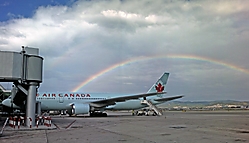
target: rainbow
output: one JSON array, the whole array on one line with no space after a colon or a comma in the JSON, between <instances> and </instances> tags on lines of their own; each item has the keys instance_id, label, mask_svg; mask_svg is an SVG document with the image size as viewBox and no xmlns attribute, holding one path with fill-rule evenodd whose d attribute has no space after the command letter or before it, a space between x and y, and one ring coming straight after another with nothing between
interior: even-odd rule
<instances>
[{"instance_id":1,"label":"rainbow","mask_svg":"<svg viewBox=\"0 0 249 143\"><path fill-rule=\"evenodd\" d=\"M125 65L127 64L134 63L142 61L156 59L165 58L182 59L194 60L203 61L207 62L212 63L230 68L244 73L249 74L249 70L245 69L235 65L228 63L226 63L222 61L209 58L192 55L186 55L176 54L172 55L168 54L170 55L163 55L147 56L139 57L135 58L125 61L115 64L95 74L86 80L81 83L76 87L72 90L72 92L76 92L84 86L86 85L95 79L112 70Z\"/></svg>"}]
</instances>

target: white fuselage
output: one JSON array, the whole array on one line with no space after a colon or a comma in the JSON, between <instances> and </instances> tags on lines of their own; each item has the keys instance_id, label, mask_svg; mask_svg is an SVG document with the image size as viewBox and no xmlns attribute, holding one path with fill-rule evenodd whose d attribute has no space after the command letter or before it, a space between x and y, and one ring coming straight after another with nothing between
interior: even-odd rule
<instances>
[{"instance_id":1,"label":"white fuselage","mask_svg":"<svg viewBox=\"0 0 249 143\"><path fill-rule=\"evenodd\" d=\"M37 101L41 102L41 109L44 110L65 110L69 108L71 104L76 103L88 104L91 102L105 99L114 97L123 96L120 94L112 94L94 93L90 94L74 93L41 93L43 94L39 94L36 98ZM114 105L111 105L104 108L104 110L131 110L143 108L148 106L147 105L141 103L142 98L139 99L129 100L128 100L124 102L118 102ZM151 100L154 105L159 104L162 102L158 102ZM156 97L157 96L152 96L152 97L148 97L148 99L152 99Z\"/></svg>"}]
</instances>

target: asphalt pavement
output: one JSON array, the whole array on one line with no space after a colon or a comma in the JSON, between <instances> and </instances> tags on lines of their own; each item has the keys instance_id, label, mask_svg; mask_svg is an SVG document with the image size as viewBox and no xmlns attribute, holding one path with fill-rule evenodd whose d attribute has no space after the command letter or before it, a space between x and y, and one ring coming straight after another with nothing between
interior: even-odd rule
<instances>
[{"instance_id":1,"label":"asphalt pavement","mask_svg":"<svg viewBox=\"0 0 249 143\"><path fill-rule=\"evenodd\" d=\"M52 126L48 128L44 127L29 129L30 128L15 129L8 127L5 128L0 140L1 143L29 143L33 142L40 143L66 143L71 142L78 143L105 143L110 142L149 143L153 142L160 143L216 143L242 143L249 142L249 110L244 110L242 111L189 111L185 112L179 111L170 111L164 112L164 115L160 116L132 116L130 112L108 112L109 117L91 117L84 115L75 117L61 116L57 115L52 117ZM1 121L0 130L2 127L2 123Z\"/></svg>"}]
</instances>

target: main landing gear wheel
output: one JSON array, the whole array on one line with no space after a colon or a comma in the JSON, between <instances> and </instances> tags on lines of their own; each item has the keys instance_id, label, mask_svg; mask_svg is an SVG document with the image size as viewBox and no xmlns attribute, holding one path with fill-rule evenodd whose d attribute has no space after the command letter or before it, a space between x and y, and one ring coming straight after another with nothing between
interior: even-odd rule
<instances>
[{"instance_id":1,"label":"main landing gear wheel","mask_svg":"<svg viewBox=\"0 0 249 143\"><path fill-rule=\"evenodd\" d=\"M90 117L107 117L107 113L99 112L90 112Z\"/></svg>"}]
</instances>

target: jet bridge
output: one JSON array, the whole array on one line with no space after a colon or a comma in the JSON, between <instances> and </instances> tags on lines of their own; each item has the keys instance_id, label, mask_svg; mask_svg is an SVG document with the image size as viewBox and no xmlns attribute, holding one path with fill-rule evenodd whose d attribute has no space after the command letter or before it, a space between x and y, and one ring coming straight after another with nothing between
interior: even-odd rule
<instances>
[{"instance_id":1,"label":"jet bridge","mask_svg":"<svg viewBox=\"0 0 249 143\"><path fill-rule=\"evenodd\" d=\"M26 117L27 117L31 118L32 122L32 126L35 126L35 117L36 101L36 97L37 89L42 81L43 65L43 58L39 56L39 49L35 48L26 47L22 46L22 52L0 51L0 82L13 82L13 87L11 91L11 94L12 104L14 103L20 107L22 107L27 110L26 111ZM30 119L26 118L26 123L28 123Z\"/></svg>"}]
</instances>

